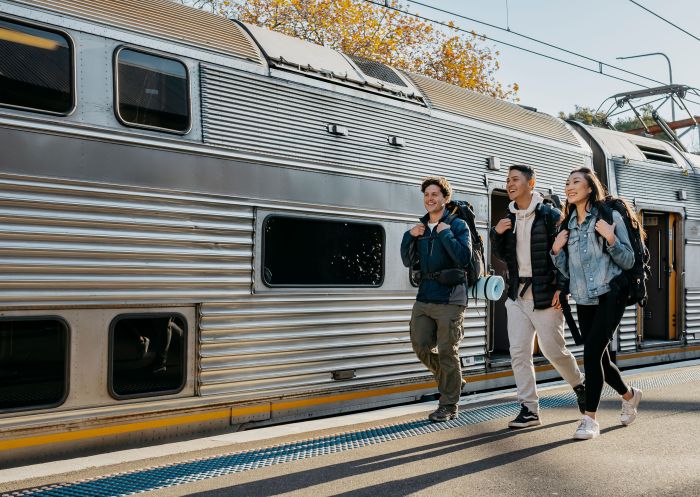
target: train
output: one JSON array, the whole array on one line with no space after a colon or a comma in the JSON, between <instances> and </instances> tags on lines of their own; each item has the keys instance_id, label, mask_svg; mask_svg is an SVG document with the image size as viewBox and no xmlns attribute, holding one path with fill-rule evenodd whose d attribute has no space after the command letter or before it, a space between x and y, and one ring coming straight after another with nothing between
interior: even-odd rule
<instances>
[{"instance_id":1,"label":"train","mask_svg":"<svg viewBox=\"0 0 700 497\"><path fill-rule=\"evenodd\" d=\"M538 190L546 195L561 193L570 169L592 166L610 191L631 201L641 214L648 236L652 273L647 307L628 307L612 345L621 368L700 358L700 158L663 141L568 121L429 78L165 0L0 0L0 409L0 464L5 466L221 431L234 431L421 400L436 393L436 384L411 349L407 323L417 290L398 253L402 235L424 212L419 186L425 175L443 175L452 182L455 198L472 203L491 273L503 274L506 268L489 253L487 230L506 210L505 178L510 164L529 164L538 170ZM466 312L460 355L467 393L512 386L503 301L471 301ZM549 363L536 355L538 381L559 378ZM580 360L582 352L566 331L567 344Z\"/></svg>"}]
</instances>

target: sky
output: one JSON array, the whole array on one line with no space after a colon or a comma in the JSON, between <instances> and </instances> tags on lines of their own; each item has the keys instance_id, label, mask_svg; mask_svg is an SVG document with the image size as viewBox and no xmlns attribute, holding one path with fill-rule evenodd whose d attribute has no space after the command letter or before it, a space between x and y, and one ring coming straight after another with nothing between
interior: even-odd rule
<instances>
[{"instance_id":1,"label":"sky","mask_svg":"<svg viewBox=\"0 0 700 497\"><path fill-rule=\"evenodd\" d=\"M669 69L665 58L656 56L617 61L615 57L662 52L670 58L674 83L700 88L700 42L649 13L628 0L419 0L424 3L512 30L549 43L666 83L669 79ZM554 115L560 111L573 112L576 105L597 108L606 98L618 93L640 89L640 87L556 62L489 41L480 42L500 52L499 61L501 66L495 78L503 84L518 83L520 103ZM452 20L460 27L522 47L535 50L597 70L597 64L496 29L435 11L409 2L409 10L443 21ZM639 3L700 38L700 0L635 0ZM651 86L656 84L606 68L606 72ZM659 110L663 117L670 121L671 111L668 104ZM691 132L689 137L694 145L698 145L698 133ZM700 116L700 104L691 104L690 110ZM677 120L688 116L676 109Z\"/></svg>"}]
</instances>

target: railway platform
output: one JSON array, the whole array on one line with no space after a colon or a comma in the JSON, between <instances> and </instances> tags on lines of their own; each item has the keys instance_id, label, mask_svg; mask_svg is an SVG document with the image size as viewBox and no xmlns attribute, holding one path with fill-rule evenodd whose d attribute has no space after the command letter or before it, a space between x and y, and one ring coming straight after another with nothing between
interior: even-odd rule
<instances>
[{"instance_id":1,"label":"railway platform","mask_svg":"<svg viewBox=\"0 0 700 497\"><path fill-rule=\"evenodd\" d=\"M540 385L542 426L510 431L506 425L519 408L513 390L463 397L458 419L434 425L425 419L436 403L423 403L193 440L30 466L0 469L0 496L90 497L141 494L157 496L192 495L204 497L225 496L441 496L626 496L700 496L700 360L623 372L626 379L645 393L635 422L626 428L619 423L620 399L606 386L599 413L601 436L591 441L576 441L571 438L580 418L572 390L561 383Z\"/></svg>"}]
</instances>

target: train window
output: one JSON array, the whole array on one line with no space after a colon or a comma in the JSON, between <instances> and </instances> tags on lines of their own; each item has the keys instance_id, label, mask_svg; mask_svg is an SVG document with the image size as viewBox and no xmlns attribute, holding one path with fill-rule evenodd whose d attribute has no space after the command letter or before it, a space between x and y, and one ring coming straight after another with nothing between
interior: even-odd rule
<instances>
[{"instance_id":1,"label":"train window","mask_svg":"<svg viewBox=\"0 0 700 497\"><path fill-rule=\"evenodd\" d=\"M73 80L72 45L68 37L57 33L0 18L0 105L58 114L68 114L74 106L73 89Z\"/></svg>"},{"instance_id":2,"label":"train window","mask_svg":"<svg viewBox=\"0 0 700 497\"><path fill-rule=\"evenodd\" d=\"M181 61L129 49L122 48L116 54L116 109L118 118L126 125L149 128L183 134L188 131L190 124L189 86L187 69Z\"/></svg>"},{"instance_id":3,"label":"train window","mask_svg":"<svg viewBox=\"0 0 700 497\"><path fill-rule=\"evenodd\" d=\"M68 344L68 327L62 320L51 318L30 319L26 318L0 318L0 409L17 409L33 407L54 406L62 403L67 396Z\"/></svg>"},{"instance_id":4,"label":"train window","mask_svg":"<svg viewBox=\"0 0 700 497\"><path fill-rule=\"evenodd\" d=\"M184 387L186 374L186 339L187 325L184 317L178 314L160 314L124 315L116 317L111 324L110 335L110 392L116 398L176 393Z\"/></svg>"},{"instance_id":5,"label":"train window","mask_svg":"<svg viewBox=\"0 0 700 497\"><path fill-rule=\"evenodd\" d=\"M383 268L385 239L384 230L380 225L366 223L299 218L283 216L270 216L265 219L263 230L263 281L268 286L380 286L383 280L384 266Z\"/></svg>"}]
</instances>

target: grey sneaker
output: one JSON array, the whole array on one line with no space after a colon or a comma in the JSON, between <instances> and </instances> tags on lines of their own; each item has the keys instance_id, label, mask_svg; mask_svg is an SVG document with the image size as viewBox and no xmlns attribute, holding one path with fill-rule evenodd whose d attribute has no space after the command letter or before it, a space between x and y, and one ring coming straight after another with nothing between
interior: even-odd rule
<instances>
[{"instance_id":1,"label":"grey sneaker","mask_svg":"<svg viewBox=\"0 0 700 497\"><path fill-rule=\"evenodd\" d=\"M578 408L581 414L585 414L585 385L583 383L573 388L576 395L577 405L578 403Z\"/></svg>"},{"instance_id":2,"label":"grey sneaker","mask_svg":"<svg viewBox=\"0 0 700 497\"><path fill-rule=\"evenodd\" d=\"M458 409L457 405L440 405L438 409L429 415L428 418L431 422L444 422L456 418L458 414Z\"/></svg>"},{"instance_id":3,"label":"grey sneaker","mask_svg":"<svg viewBox=\"0 0 700 497\"><path fill-rule=\"evenodd\" d=\"M642 391L633 387L632 386L633 397L629 400L622 400L622 410L620 418L622 425L626 426L631 424L636 419L637 415L637 408L642 398Z\"/></svg>"},{"instance_id":4,"label":"grey sneaker","mask_svg":"<svg viewBox=\"0 0 700 497\"><path fill-rule=\"evenodd\" d=\"M507 425L511 428L523 428L533 426L537 426L541 424L538 414L531 411L523 404L521 404L521 410L514 420L510 421Z\"/></svg>"}]
</instances>

